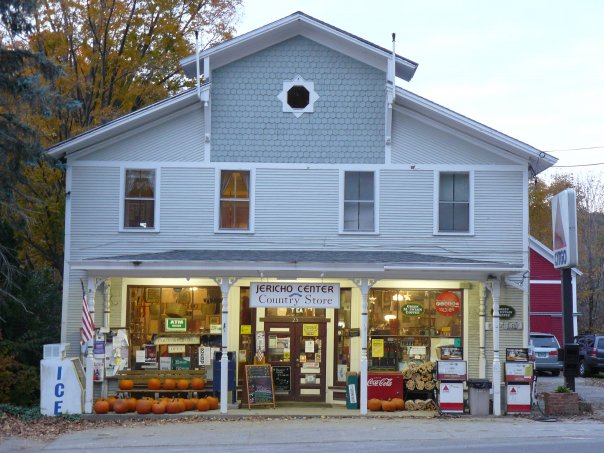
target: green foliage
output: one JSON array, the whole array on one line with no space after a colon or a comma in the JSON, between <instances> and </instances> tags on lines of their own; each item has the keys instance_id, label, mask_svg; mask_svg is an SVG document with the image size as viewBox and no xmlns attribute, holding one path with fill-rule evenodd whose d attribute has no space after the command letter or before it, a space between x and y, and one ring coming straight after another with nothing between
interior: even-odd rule
<instances>
[{"instance_id":1,"label":"green foliage","mask_svg":"<svg viewBox=\"0 0 604 453\"><path fill-rule=\"evenodd\" d=\"M39 408L29 408L21 406L10 404L2 403L4 404L0 404L0 413L5 413L11 415L20 419L24 421L35 421L44 417L40 412Z\"/></svg>"},{"instance_id":2,"label":"green foliage","mask_svg":"<svg viewBox=\"0 0 604 453\"><path fill-rule=\"evenodd\" d=\"M572 393L572 390L569 388L563 385L560 385L555 389L555 393Z\"/></svg>"},{"instance_id":3,"label":"green foliage","mask_svg":"<svg viewBox=\"0 0 604 453\"><path fill-rule=\"evenodd\" d=\"M0 350L0 403L31 407L39 405L39 395L40 391L39 382L39 372L38 367L29 366L18 362L13 356L6 355Z\"/></svg>"}]
</instances>

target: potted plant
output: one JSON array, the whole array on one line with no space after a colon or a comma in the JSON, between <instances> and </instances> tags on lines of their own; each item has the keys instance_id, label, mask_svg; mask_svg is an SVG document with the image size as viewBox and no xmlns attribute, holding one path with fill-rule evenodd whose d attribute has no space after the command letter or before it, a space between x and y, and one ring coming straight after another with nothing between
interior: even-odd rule
<instances>
[{"instance_id":1,"label":"potted plant","mask_svg":"<svg viewBox=\"0 0 604 453\"><path fill-rule=\"evenodd\" d=\"M554 392L544 393L545 413L547 415L579 415L579 395L567 387L562 385L557 387Z\"/></svg>"}]
</instances>

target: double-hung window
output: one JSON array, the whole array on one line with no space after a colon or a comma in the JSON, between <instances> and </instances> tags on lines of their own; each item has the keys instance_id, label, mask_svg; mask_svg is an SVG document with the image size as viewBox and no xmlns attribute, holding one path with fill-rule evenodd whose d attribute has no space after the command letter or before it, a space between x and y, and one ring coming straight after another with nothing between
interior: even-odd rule
<instances>
[{"instance_id":1,"label":"double-hung window","mask_svg":"<svg viewBox=\"0 0 604 453\"><path fill-rule=\"evenodd\" d=\"M219 227L220 230L250 230L250 171L238 171L222 170L220 180L220 194Z\"/></svg>"},{"instance_id":2,"label":"double-hung window","mask_svg":"<svg viewBox=\"0 0 604 453\"><path fill-rule=\"evenodd\" d=\"M156 229L156 169L126 169L124 179L124 204L123 229Z\"/></svg>"},{"instance_id":3,"label":"double-hung window","mask_svg":"<svg viewBox=\"0 0 604 453\"><path fill-rule=\"evenodd\" d=\"M374 172L369 172L347 171L344 175L343 225L343 232L375 232L375 177Z\"/></svg>"},{"instance_id":4,"label":"double-hung window","mask_svg":"<svg viewBox=\"0 0 604 453\"><path fill-rule=\"evenodd\" d=\"M438 233L471 233L471 175L467 172L441 172L439 175L438 188Z\"/></svg>"}]
</instances>

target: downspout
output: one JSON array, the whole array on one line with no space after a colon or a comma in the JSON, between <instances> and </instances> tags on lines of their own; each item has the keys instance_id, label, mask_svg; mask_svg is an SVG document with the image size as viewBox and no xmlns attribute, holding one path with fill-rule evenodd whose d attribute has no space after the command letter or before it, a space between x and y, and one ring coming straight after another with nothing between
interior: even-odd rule
<instances>
[{"instance_id":1,"label":"downspout","mask_svg":"<svg viewBox=\"0 0 604 453\"><path fill-rule=\"evenodd\" d=\"M486 378L486 334L485 330L486 324L486 311L487 289L485 285L482 285L479 301L479 371L479 378L483 379Z\"/></svg>"},{"instance_id":2,"label":"downspout","mask_svg":"<svg viewBox=\"0 0 604 453\"><path fill-rule=\"evenodd\" d=\"M388 165L391 161L392 125L393 109L393 105L395 101L395 61L396 55L395 50L396 40L396 34L392 32L392 52L391 56L388 60L387 72L386 93L385 118L385 161Z\"/></svg>"}]
</instances>

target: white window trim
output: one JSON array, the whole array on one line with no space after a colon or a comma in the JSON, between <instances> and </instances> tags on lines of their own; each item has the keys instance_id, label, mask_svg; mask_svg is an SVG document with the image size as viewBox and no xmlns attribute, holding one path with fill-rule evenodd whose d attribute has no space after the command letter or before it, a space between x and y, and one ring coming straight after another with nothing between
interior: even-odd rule
<instances>
[{"instance_id":1,"label":"white window trim","mask_svg":"<svg viewBox=\"0 0 604 453\"><path fill-rule=\"evenodd\" d=\"M292 113L298 118L305 113L314 113L314 103L321 97L314 91L314 82L305 80L298 74L291 80L283 81L283 89L277 96L282 103L282 111ZM303 86L309 91L309 102L307 106L303 108L292 108L287 101L288 91L294 86Z\"/></svg>"},{"instance_id":2,"label":"white window trim","mask_svg":"<svg viewBox=\"0 0 604 453\"><path fill-rule=\"evenodd\" d=\"M433 229L433 234L440 236L474 236L474 194L475 190L474 185L474 170L444 170L434 171L433 220L434 218ZM443 232L439 231L439 193L440 177L441 173L468 173L469 177L469 231L465 232Z\"/></svg>"},{"instance_id":3,"label":"white window trim","mask_svg":"<svg viewBox=\"0 0 604 453\"><path fill-rule=\"evenodd\" d=\"M160 230L160 205L161 167L148 165L140 166L129 164L120 166L120 198L119 221L119 227L117 231L127 233L158 233ZM125 212L125 180L126 170L155 170L155 183L154 228L127 228L124 226Z\"/></svg>"},{"instance_id":4,"label":"white window trim","mask_svg":"<svg viewBox=\"0 0 604 453\"><path fill-rule=\"evenodd\" d=\"M255 226L255 168L231 167L215 168L215 183L214 206L214 233L223 234L253 234ZM220 191L221 183L221 173L224 171L247 171L250 173L249 192L249 229L220 229L220 201L221 195Z\"/></svg>"},{"instance_id":5,"label":"white window trim","mask_svg":"<svg viewBox=\"0 0 604 453\"><path fill-rule=\"evenodd\" d=\"M379 170L357 169L340 169L339 176L339 212L338 233L341 235L379 235L379 218L380 206L379 204L380 194L379 190L380 186ZM344 229L344 209L345 187L345 172L364 172L373 173L374 177L374 231L352 231Z\"/></svg>"}]
</instances>

